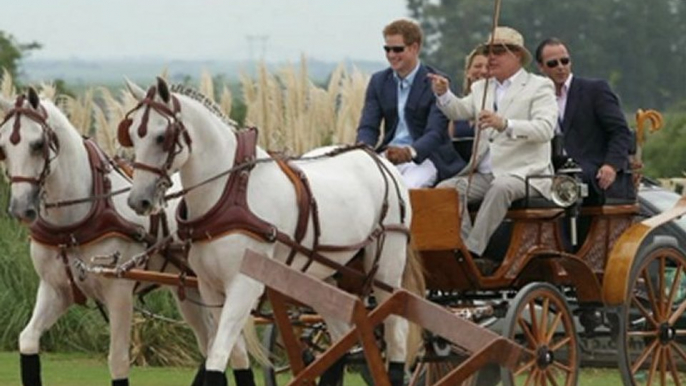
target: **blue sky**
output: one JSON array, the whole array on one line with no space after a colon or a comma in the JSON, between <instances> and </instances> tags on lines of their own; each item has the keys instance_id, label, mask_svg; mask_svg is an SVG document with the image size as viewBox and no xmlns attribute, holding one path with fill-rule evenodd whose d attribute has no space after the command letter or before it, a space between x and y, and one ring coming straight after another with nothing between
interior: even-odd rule
<instances>
[{"instance_id":1,"label":"blue sky","mask_svg":"<svg viewBox=\"0 0 686 386\"><path fill-rule=\"evenodd\" d=\"M148 57L170 59L213 59L232 60L259 59L263 54L266 61L298 60L301 54L321 60L334 61L349 59L383 61L381 29L392 20L407 15L406 0L162 0L13 0L3 2L1 30L11 34L20 42L36 41L44 45L42 50L32 53L32 58L76 58L91 59Z\"/></svg>"}]
</instances>

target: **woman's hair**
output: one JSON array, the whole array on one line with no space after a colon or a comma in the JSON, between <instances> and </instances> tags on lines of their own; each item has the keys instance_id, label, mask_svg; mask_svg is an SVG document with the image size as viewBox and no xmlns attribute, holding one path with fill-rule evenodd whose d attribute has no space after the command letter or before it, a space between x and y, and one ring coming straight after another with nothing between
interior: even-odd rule
<instances>
[{"instance_id":1,"label":"woman's hair","mask_svg":"<svg viewBox=\"0 0 686 386\"><path fill-rule=\"evenodd\" d=\"M471 81L468 76L468 72L476 56L485 56L483 52L477 48L474 48L465 58L465 63L463 75L463 95L466 95L470 93Z\"/></svg>"}]
</instances>

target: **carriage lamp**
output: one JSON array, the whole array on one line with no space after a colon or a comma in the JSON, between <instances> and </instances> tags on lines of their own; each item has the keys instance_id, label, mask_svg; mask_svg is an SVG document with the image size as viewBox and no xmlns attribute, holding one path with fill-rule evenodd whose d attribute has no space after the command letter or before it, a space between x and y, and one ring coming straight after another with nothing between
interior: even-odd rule
<instances>
[{"instance_id":1,"label":"carriage lamp","mask_svg":"<svg viewBox=\"0 0 686 386\"><path fill-rule=\"evenodd\" d=\"M570 207L578 201L581 197L581 189L579 181L568 175L561 174L555 176L552 181L551 196L553 202L557 205L564 208Z\"/></svg>"},{"instance_id":2,"label":"carriage lamp","mask_svg":"<svg viewBox=\"0 0 686 386\"><path fill-rule=\"evenodd\" d=\"M588 186L581 181L580 177L582 170L572 159L568 159L566 163L559 169L553 178L551 190L551 198L554 203L559 206L565 208L566 216L569 220L570 239L571 245L575 247L578 243L577 224L577 219L579 215L579 208L583 198L588 196Z\"/></svg>"}]
</instances>

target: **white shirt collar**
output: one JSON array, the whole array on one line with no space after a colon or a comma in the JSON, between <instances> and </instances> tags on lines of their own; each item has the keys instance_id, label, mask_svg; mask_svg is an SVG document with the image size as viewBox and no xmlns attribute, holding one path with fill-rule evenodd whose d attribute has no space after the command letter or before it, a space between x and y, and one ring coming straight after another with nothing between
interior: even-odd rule
<instances>
[{"instance_id":1,"label":"white shirt collar","mask_svg":"<svg viewBox=\"0 0 686 386\"><path fill-rule=\"evenodd\" d=\"M495 79L496 86L500 87L507 88L511 85L515 78L519 76L520 74L524 72L524 68L520 68L519 70L510 77L503 81L502 83Z\"/></svg>"},{"instance_id":2,"label":"white shirt collar","mask_svg":"<svg viewBox=\"0 0 686 386\"><path fill-rule=\"evenodd\" d=\"M416 67L404 78L401 78L398 74L398 73L394 71L393 74L397 82L399 82L403 80L407 82L407 85L411 86L421 64L418 60Z\"/></svg>"}]
</instances>

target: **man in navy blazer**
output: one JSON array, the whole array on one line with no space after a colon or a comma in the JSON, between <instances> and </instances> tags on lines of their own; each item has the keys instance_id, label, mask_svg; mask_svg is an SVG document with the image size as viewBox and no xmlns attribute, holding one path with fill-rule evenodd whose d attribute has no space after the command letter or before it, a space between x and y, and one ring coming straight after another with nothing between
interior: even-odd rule
<instances>
[{"instance_id":1,"label":"man in navy blazer","mask_svg":"<svg viewBox=\"0 0 686 386\"><path fill-rule=\"evenodd\" d=\"M635 188L629 172L629 154L633 141L633 137L620 106L619 99L611 90L606 81L578 77L571 74L571 57L564 43L556 38L548 38L539 44L536 54L539 70L554 81L560 116L556 130L561 132L565 154L579 164L583 171L584 180L590 185L588 202L596 204L604 204L609 199L635 199Z\"/></svg>"},{"instance_id":2,"label":"man in navy blazer","mask_svg":"<svg viewBox=\"0 0 686 386\"><path fill-rule=\"evenodd\" d=\"M448 131L448 120L438 108L427 74L437 72L432 68L419 62L419 55L422 39L421 29L415 22L401 18L384 27L385 51L390 67L373 75L367 88L365 102L357 134L357 142L364 143L374 148L398 168L408 188L428 187L443 179L457 174L466 164L453 148ZM382 119L384 123L383 137L379 144Z\"/></svg>"}]
</instances>

